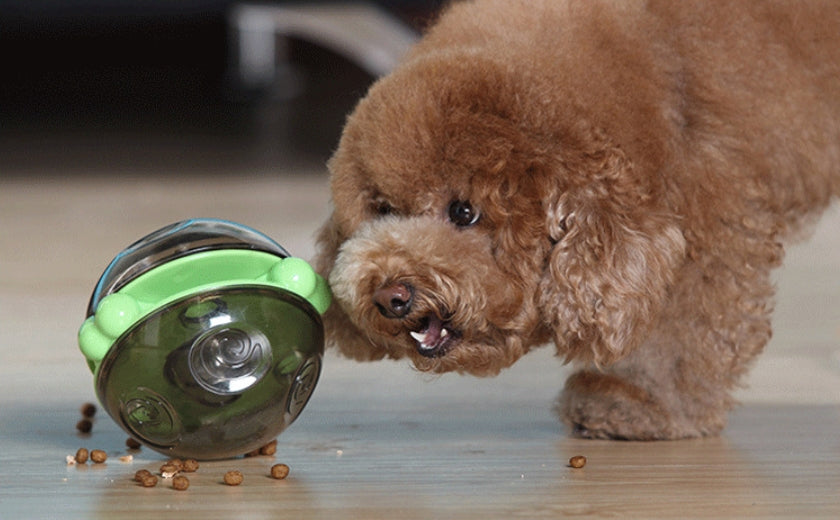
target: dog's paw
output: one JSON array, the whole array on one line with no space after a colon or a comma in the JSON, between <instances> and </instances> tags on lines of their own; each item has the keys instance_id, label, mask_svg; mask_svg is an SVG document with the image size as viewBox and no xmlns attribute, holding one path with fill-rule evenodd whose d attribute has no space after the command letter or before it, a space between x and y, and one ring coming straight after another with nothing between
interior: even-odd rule
<instances>
[{"instance_id":1,"label":"dog's paw","mask_svg":"<svg viewBox=\"0 0 840 520\"><path fill-rule=\"evenodd\" d=\"M570 377L557 401L555 408L560 417L572 429L572 435L582 438L601 439L639 440L669 439L688 436L675 430L675 422L666 409L647 391L629 382L614 375L589 371L581 371Z\"/></svg>"}]
</instances>

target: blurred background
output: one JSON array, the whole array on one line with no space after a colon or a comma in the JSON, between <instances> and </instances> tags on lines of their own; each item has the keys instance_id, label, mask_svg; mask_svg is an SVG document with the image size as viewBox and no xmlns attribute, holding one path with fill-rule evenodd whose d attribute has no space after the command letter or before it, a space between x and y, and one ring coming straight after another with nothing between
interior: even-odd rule
<instances>
[{"instance_id":1,"label":"blurred background","mask_svg":"<svg viewBox=\"0 0 840 520\"><path fill-rule=\"evenodd\" d=\"M312 1L280 1L253 3L224 0L0 0L0 175L64 174L73 172L170 171L283 170L322 165L335 146L345 117L376 76L385 72L388 62L429 23L444 0Z\"/></svg>"}]
</instances>

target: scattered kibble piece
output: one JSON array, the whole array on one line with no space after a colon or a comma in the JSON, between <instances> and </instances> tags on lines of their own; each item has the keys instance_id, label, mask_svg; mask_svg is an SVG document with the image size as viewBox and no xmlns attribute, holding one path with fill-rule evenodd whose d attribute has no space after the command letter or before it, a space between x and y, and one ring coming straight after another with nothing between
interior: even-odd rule
<instances>
[{"instance_id":1,"label":"scattered kibble piece","mask_svg":"<svg viewBox=\"0 0 840 520\"><path fill-rule=\"evenodd\" d=\"M191 473L197 471L199 467L198 461L194 459L185 459L183 463L182 471Z\"/></svg>"},{"instance_id":2,"label":"scattered kibble piece","mask_svg":"<svg viewBox=\"0 0 840 520\"><path fill-rule=\"evenodd\" d=\"M176 465L170 463L166 463L161 466L159 470L162 477L166 479L171 478L176 475L180 471Z\"/></svg>"},{"instance_id":3,"label":"scattered kibble piece","mask_svg":"<svg viewBox=\"0 0 840 520\"><path fill-rule=\"evenodd\" d=\"M144 478L149 476L153 476L151 472L145 469L140 469L142 470L139 470L135 473L134 480L138 482L142 482Z\"/></svg>"},{"instance_id":4,"label":"scattered kibble piece","mask_svg":"<svg viewBox=\"0 0 840 520\"><path fill-rule=\"evenodd\" d=\"M83 464L87 462L89 457L89 451L85 448L79 448L76 453L74 458L76 463Z\"/></svg>"},{"instance_id":5,"label":"scattered kibble piece","mask_svg":"<svg viewBox=\"0 0 840 520\"><path fill-rule=\"evenodd\" d=\"M125 444L128 449L133 450L138 450L141 448L142 444L138 441L135 439L131 437L130 437L126 439Z\"/></svg>"},{"instance_id":6,"label":"scattered kibble piece","mask_svg":"<svg viewBox=\"0 0 840 520\"><path fill-rule=\"evenodd\" d=\"M123 463L128 464L132 463L134 458L133 455L129 454L128 455L124 455L119 457L119 461Z\"/></svg>"},{"instance_id":7,"label":"scattered kibble piece","mask_svg":"<svg viewBox=\"0 0 840 520\"><path fill-rule=\"evenodd\" d=\"M90 452L90 460L95 463L104 463L107 459L107 453L103 450L95 449Z\"/></svg>"},{"instance_id":8,"label":"scattered kibble piece","mask_svg":"<svg viewBox=\"0 0 840 520\"><path fill-rule=\"evenodd\" d=\"M259 449L259 454L268 456L276 454L277 445L277 441L276 439L263 446Z\"/></svg>"},{"instance_id":9,"label":"scattered kibble piece","mask_svg":"<svg viewBox=\"0 0 840 520\"><path fill-rule=\"evenodd\" d=\"M76 463L76 461L74 455L67 455L66 458L66 464L69 465L75 465Z\"/></svg>"},{"instance_id":10,"label":"scattered kibble piece","mask_svg":"<svg viewBox=\"0 0 840 520\"><path fill-rule=\"evenodd\" d=\"M188 478L184 476L178 475L180 476L175 476L172 480L172 487L177 490L181 491L185 490L189 487L190 483Z\"/></svg>"},{"instance_id":11,"label":"scattered kibble piece","mask_svg":"<svg viewBox=\"0 0 840 520\"><path fill-rule=\"evenodd\" d=\"M289 475L290 469L288 465L284 464L276 464L271 467L270 473L272 478L277 479L284 479Z\"/></svg>"},{"instance_id":12,"label":"scattered kibble piece","mask_svg":"<svg viewBox=\"0 0 840 520\"><path fill-rule=\"evenodd\" d=\"M584 467L587 461L586 457L581 455L570 457L569 461L569 465L573 468L580 468Z\"/></svg>"},{"instance_id":13,"label":"scattered kibble piece","mask_svg":"<svg viewBox=\"0 0 840 520\"><path fill-rule=\"evenodd\" d=\"M85 418L78 421L76 425L76 429L81 433L90 433L92 429L93 424L90 420Z\"/></svg>"},{"instance_id":14,"label":"scattered kibble piece","mask_svg":"<svg viewBox=\"0 0 840 520\"><path fill-rule=\"evenodd\" d=\"M149 473L141 478L140 483L143 487L154 487L158 484L158 479L154 474Z\"/></svg>"},{"instance_id":15,"label":"scattered kibble piece","mask_svg":"<svg viewBox=\"0 0 840 520\"><path fill-rule=\"evenodd\" d=\"M241 484L244 479L243 475L240 471L236 470L232 470L225 473L223 479L225 484L232 486L237 486Z\"/></svg>"},{"instance_id":16,"label":"scattered kibble piece","mask_svg":"<svg viewBox=\"0 0 840 520\"><path fill-rule=\"evenodd\" d=\"M97 413L97 408L95 404L91 403L85 403L81 406L80 411L83 417L87 418L91 418Z\"/></svg>"},{"instance_id":17,"label":"scattered kibble piece","mask_svg":"<svg viewBox=\"0 0 840 520\"><path fill-rule=\"evenodd\" d=\"M167 461L166 464L174 466L180 472L183 468L183 462L181 459L175 458Z\"/></svg>"}]
</instances>

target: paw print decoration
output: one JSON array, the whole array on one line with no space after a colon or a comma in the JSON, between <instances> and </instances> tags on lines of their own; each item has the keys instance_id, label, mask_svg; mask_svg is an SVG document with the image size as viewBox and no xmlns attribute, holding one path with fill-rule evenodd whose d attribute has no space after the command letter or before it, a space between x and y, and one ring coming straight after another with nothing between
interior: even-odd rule
<instances>
[{"instance_id":1,"label":"paw print decoration","mask_svg":"<svg viewBox=\"0 0 840 520\"><path fill-rule=\"evenodd\" d=\"M127 433L150 448L170 456L201 459L229 458L253 451L274 439L297 418L310 398L320 375L324 344L321 315L329 306L331 297L326 282L303 260L290 256L280 245L256 230L225 220L193 219L169 225L137 241L116 256L99 279L91 297L86 318L78 333L79 346L94 376L95 391L105 410Z\"/></svg>"}]
</instances>

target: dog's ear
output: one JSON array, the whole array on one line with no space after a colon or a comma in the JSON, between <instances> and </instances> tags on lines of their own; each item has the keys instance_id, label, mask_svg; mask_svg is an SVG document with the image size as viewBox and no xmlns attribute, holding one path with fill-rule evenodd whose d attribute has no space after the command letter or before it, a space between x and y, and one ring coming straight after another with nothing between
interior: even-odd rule
<instances>
[{"instance_id":1,"label":"dog's ear","mask_svg":"<svg viewBox=\"0 0 840 520\"><path fill-rule=\"evenodd\" d=\"M316 271L327 280L334 266L337 256L339 248L344 239L335 222L335 216L333 212L321 227L318 232L316 238L316 255L313 261L313 265Z\"/></svg>"},{"instance_id":2,"label":"dog's ear","mask_svg":"<svg viewBox=\"0 0 840 520\"><path fill-rule=\"evenodd\" d=\"M560 177L570 181L554 186L552 200L546 202L548 231L552 244L541 286L541 304L547 323L552 327L560 355L565 355L566 359L610 363L620 358L640 343L662 309L676 272L685 257L685 240L678 226L676 217L658 208L661 204L652 186L633 171L633 166L619 148L607 147L596 153L589 153L577 164L565 166L566 170Z\"/></svg>"}]
</instances>

